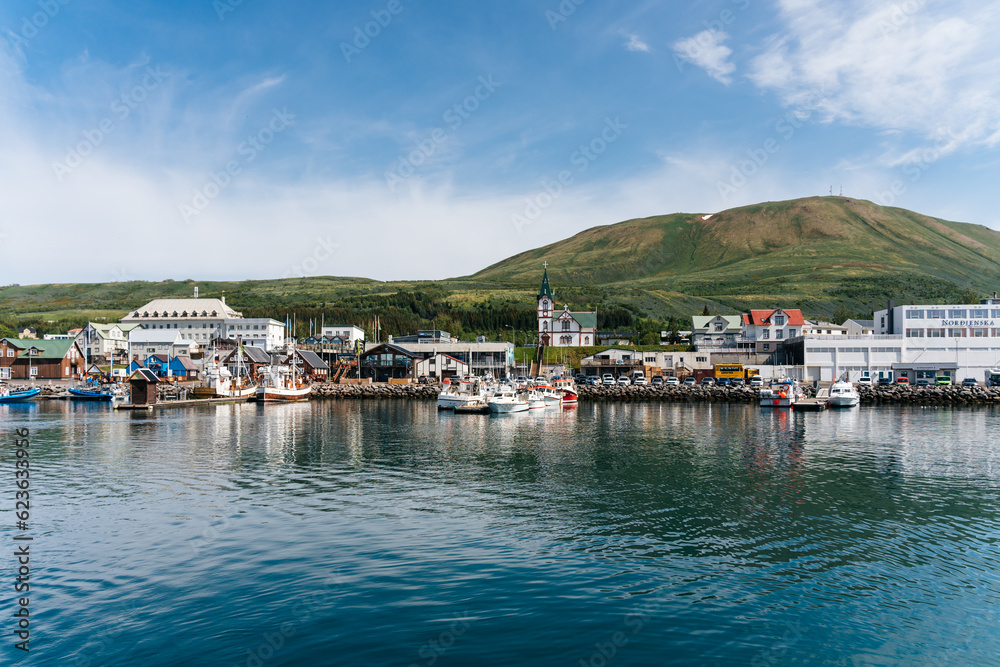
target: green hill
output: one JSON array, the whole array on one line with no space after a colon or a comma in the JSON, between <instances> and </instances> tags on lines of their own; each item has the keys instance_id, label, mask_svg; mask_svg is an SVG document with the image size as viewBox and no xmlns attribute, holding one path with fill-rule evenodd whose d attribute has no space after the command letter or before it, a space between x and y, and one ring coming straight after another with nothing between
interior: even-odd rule
<instances>
[{"instance_id":1,"label":"green hill","mask_svg":"<svg viewBox=\"0 0 1000 667\"><path fill-rule=\"evenodd\" d=\"M810 317L868 317L891 298L898 303L969 302L1000 289L1000 233L983 226L947 221L904 210L841 197L817 197L736 208L715 214L677 214L632 220L589 229L570 238L508 258L473 275L441 281L387 283L361 278L320 277L231 282L181 281L11 286L0 288L0 330L12 331L15 326L39 326L44 332L63 331L92 319L114 319L153 298L190 295L197 284L203 296L226 294L227 302L249 316L298 317L300 335L308 333L308 318L368 323L377 312L386 334L399 334L436 326L456 333L510 336L510 327L526 334L534 329L535 296L545 261L558 302L577 308L598 308L600 328L627 328L653 332L665 327L668 316L684 321L706 308L725 315L756 307L799 307Z\"/></svg>"}]
</instances>

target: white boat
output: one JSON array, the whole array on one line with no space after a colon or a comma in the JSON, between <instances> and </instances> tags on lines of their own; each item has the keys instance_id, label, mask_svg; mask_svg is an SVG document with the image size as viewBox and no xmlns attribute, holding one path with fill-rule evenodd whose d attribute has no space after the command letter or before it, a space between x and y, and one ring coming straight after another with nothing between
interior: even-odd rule
<instances>
[{"instance_id":1,"label":"white boat","mask_svg":"<svg viewBox=\"0 0 1000 667\"><path fill-rule=\"evenodd\" d=\"M783 408L790 407L803 398L805 398L805 394L796 382L789 380L782 380L778 384L763 388L760 391L759 397L760 401L760 407L764 407Z\"/></svg>"},{"instance_id":2,"label":"white boat","mask_svg":"<svg viewBox=\"0 0 1000 667\"><path fill-rule=\"evenodd\" d=\"M527 392L527 398L530 410L545 409L549 404L544 396L536 390L531 390Z\"/></svg>"},{"instance_id":3,"label":"white boat","mask_svg":"<svg viewBox=\"0 0 1000 667\"><path fill-rule=\"evenodd\" d=\"M451 409L477 403L487 398L486 383L476 380L468 382L452 381L445 384L437 399L437 409Z\"/></svg>"},{"instance_id":4,"label":"white boat","mask_svg":"<svg viewBox=\"0 0 1000 667\"><path fill-rule=\"evenodd\" d=\"M830 387L828 403L829 407L853 407L858 405L860 400L860 396L853 383L845 380L839 380Z\"/></svg>"},{"instance_id":5,"label":"white boat","mask_svg":"<svg viewBox=\"0 0 1000 667\"><path fill-rule=\"evenodd\" d=\"M226 366L221 366L218 361L213 360L211 366L206 367L202 386L193 388L192 393L195 397L204 398L249 398L255 395L258 387L247 375L241 363L242 355L237 354L237 374L235 378Z\"/></svg>"},{"instance_id":6,"label":"white boat","mask_svg":"<svg viewBox=\"0 0 1000 667\"><path fill-rule=\"evenodd\" d=\"M256 389L256 398L258 402L290 402L304 400L308 400L312 390L311 384L303 380L294 364L287 366L277 366L273 365L265 368L261 374L262 382Z\"/></svg>"},{"instance_id":7,"label":"white boat","mask_svg":"<svg viewBox=\"0 0 1000 667\"><path fill-rule=\"evenodd\" d=\"M491 412L500 414L505 413L523 412L529 410L529 401L522 395L517 393L514 388L508 385L502 385L495 394L486 400Z\"/></svg>"},{"instance_id":8,"label":"white boat","mask_svg":"<svg viewBox=\"0 0 1000 667\"><path fill-rule=\"evenodd\" d=\"M563 396L562 392L551 386L542 384L535 387L535 391L541 396L548 405L557 407L562 405Z\"/></svg>"}]
</instances>

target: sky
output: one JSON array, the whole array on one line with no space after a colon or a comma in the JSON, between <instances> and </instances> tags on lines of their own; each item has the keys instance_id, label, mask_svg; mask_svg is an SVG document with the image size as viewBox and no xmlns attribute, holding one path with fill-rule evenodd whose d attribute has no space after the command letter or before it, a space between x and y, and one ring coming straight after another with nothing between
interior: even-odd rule
<instances>
[{"instance_id":1,"label":"sky","mask_svg":"<svg viewBox=\"0 0 1000 667\"><path fill-rule=\"evenodd\" d=\"M962 0L724 0L699 1L617 0L384 0L341 2L242 0L5 0L0 12L0 284L145 280L236 280L328 275L394 280L431 280L470 274L516 253L558 241L593 226L673 212L712 213L742 205L831 193L1000 229L996 195L1000 166L1000 3Z\"/></svg>"}]
</instances>

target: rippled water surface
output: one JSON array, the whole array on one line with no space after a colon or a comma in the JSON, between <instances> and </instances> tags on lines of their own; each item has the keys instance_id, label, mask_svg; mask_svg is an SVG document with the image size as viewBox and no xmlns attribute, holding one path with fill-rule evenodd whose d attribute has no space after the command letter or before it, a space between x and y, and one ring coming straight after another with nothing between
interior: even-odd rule
<instances>
[{"instance_id":1,"label":"rippled water surface","mask_svg":"<svg viewBox=\"0 0 1000 667\"><path fill-rule=\"evenodd\" d=\"M25 406L0 406L4 524L0 562L12 611L13 428L28 427L32 433L32 652L27 659L12 649L12 623L1 628L0 662L53 665L466 665L835 664L998 664L1000 660L1000 446L1000 409L870 408L812 414L723 405L587 404L576 409L494 417L438 413L431 402L328 402L281 406L232 405L143 415L114 412L103 406L47 401Z\"/></svg>"}]
</instances>

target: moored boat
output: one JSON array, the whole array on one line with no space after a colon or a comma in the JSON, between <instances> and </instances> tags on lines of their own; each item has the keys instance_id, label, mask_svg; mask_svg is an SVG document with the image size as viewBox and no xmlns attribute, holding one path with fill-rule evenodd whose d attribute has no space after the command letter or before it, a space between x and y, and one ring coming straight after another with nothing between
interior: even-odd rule
<instances>
[{"instance_id":1,"label":"moored boat","mask_svg":"<svg viewBox=\"0 0 1000 667\"><path fill-rule=\"evenodd\" d=\"M110 401L114 398L114 394L100 390L91 390L74 388L70 387L68 390L72 398L79 400L100 401Z\"/></svg>"},{"instance_id":2,"label":"moored boat","mask_svg":"<svg viewBox=\"0 0 1000 667\"><path fill-rule=\"evenodd\" d=\"M559 380L555 382L555 390L561 394L561 401L562 405L574 405L578 403L578 394L576 390L574 382L569 379L564 380Z\"/></svg>"},{"instance_id":3,"label":"moored boat","mask_svg":"<svg viewBox=\"0 0 1000 667\"><path fill-rule=\"evenodd\" d=\"M829 407L853 407L858 405L860 401L860 396L852 382L844 380L839 380L830 387L828 403Z\"/></svg>"},{"instance_id":4,"label":"moored boat","mask_svg":"<svg viewBox=\"0 0 1000 667\"><path fill-rule=\"evenodd\" d=\"M453 409L465 405L485 401L487 394L485 388L485 383L475 380L467 382L447 380L438 396L437 403L438 409Z\"/></svg>"},{"instance_id":5,"label":"moored boat","mask_svg":"<svg viewBox=\"0 0 1000 667\"><path fill-rule=\"evenodd\" d=\"M782 408L791 407L799 400L805 397L805 394L796 382L789 380L782 380L777 385L760 389L760 407L767 407Z\"/></svg>"},{"instance_id":6,"label":"moored boat","mask_svg":"<svg viewBox=\"0 0 1000 667\"><path fill-rule=\"evenodd\" d=\"M487 403L491 412L499 414L521 412L529 410L529 404L526 398L522 395L516 392L513 387L503 384L495 394L487 399Z\"/></svg>"},{"instance_id":7,"label":"moored boat","mask_svg":"<svg viewBox=\"0 0 1000 667\"><path fill-rule=\"evenodd\" d=\"M487 403L485 398L461 405L455 406L454 411L457 414L487 414L491 412L490 407Z\"/></svg>"},{"instance_id":8,"label":"moored boat","mask_svg":"<svg viewBox=\"0 0 1000 667\"><path fill-rule=\"evenodd\" d=\"M303 380L296 371L295 365L289 366L269 366L263 370L261 383L256 389L256 398L258 402L290 402L308 400L312 390L311 384Z\"/></svg>"},{"instance_id":9,"label":"moored boat","mask_svg":"<svg viewBox=\"0 0 1000 667\"><path fill-rule=\"evenodd\" d=\"M17 392L11 392L5 387L0 387L0 403L11 403L28 400L38 395L42 390L38 388L33 388L28 390Z\"/></svg>"}]
</instances>

